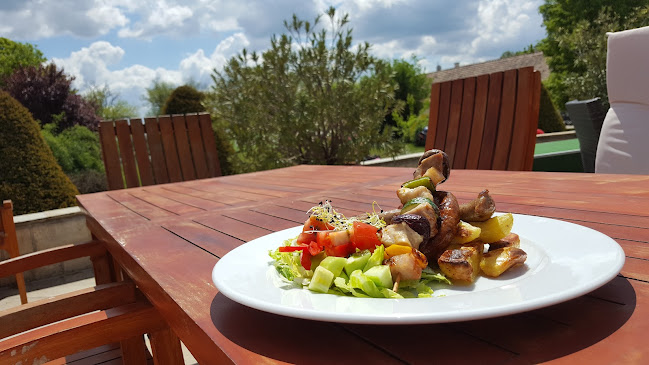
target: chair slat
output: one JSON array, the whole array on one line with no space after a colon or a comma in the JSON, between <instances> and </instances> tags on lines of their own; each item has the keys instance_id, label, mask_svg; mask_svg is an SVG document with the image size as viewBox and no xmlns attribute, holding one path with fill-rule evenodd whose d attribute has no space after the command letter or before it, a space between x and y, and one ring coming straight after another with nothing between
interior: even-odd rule
<instances>
[{"instance_id":1,"label":"chair slat","mask_svg":"<svg viewBox=\"0 0 649 365\"><path fill-rule=\"evenodd\" d=\"M429 123L425 147L426 150L433 149L437 131L440 100L441 85L438 83L433 83L431 87L431 100L429 110Z\"/></svg>"},{"instance_id":2,"label":"chair slat","mask_svg":"<svg viewBox=\"0 0 649 365\"><path fill-rule=\"evenodd\" d=\"M464 80L463 85L463 93L461 117L458 130L457 144L455 148L455 153L452 165L453 168L465 168L471 134L473 113L474 110L476 86L476 77L471 77Z\"/></svg>"},{"instance_id":3,"label":"chair slat","mask_svg":"<svg viewBox=\"0 0 649 365\"><path fill-rule=\"evenodd\" d=\"M121 157L125 180L126 180L127 187L135 187L139 186L139 181L131 136L130 127L129 129L128 121L124 120L117 120L115 123L116 132L118 140L119 152Z\"/></svg>"},{"instance_id":4,"label":"chair slat","mask_svg":"<svg viewBox=\"0 0 649 365\"><path fill-rule=\"evenodd\" d=\"M199 123L198 114L187 114L185 117L185 121L187 125L191 149L191 153L193 158L194 166L196 170L196 178L201 179L211 177L209 170L208 172L207 158L206 160L205 150L201 134L201 129Z\"/></svg>"},{"instance_id":5,"label":"chair slat","mask_svg":"<svg viewBox=\"0 0 649 365\"><path fill-rule=\"evenodd\" d=\"M116 138L114 122L110 121L101 121L99 127L99 133L101 142L103 159L107 177L108 188L111 190L120 189L124 189L124 183L122 177L122 172L119 154L118 152Z\"/></svg>"},{"instance_id":6,"label":"chair slat","mask_svg":"<svg viewBox=\"0 0 649 365\"><path fill-rule=\"evenodd\" d=\"M180 166L174 133L171 118L170 116L161 116L158 121L160 130L161 138L164 150L165 158L170 182L178 182L182 181L182 174Z\"/></svg>"},{"instance_id":7,"label":"chair slat","mask_svg":"<svg viewBox=\"0 0 649 365\"><path fill-rule=\"evenodd\" d=\"M218 152L209 114L205 113L200 113L198 116L203 142L205 148L208 168L211 177L221 176L222 173L218 156Z\"/></svg>"},{"instance_id":8,"label":"chair slat","mask_svg":"<svg viewBox=\"0 0 649 365\"><path fill-rule=\"evenodd\" d=\"M130 125L137 164L141 185L154 185L154 180L146 141L144 127L141 119L133 118L130 121Z\"/></svg>"},{"instance_id":9,"label":"chair slat","mask_svg":"<svg viewBox=\"0 0 649 365\"><path fill-rule=\"evenodd\" d=\"M525 147L528 142L528 120L531 114L533 89L532 88L533 82L532 67L520 69L517 81L518 85L517 101L515 113L514 124L511 128L515 137L512 139L511 146L512 150L517 151L526 151ZM510 170L524 170L526 157L525 153L520 153L509 156L509 161L506 167Z\"/></svg>"},{"instance_id":10,"label":"chair slat","mask_svg":"<svg viewBox=\"0 0 649 365\"><path fill-rule=\"evenodd\" d=\"M163 145L161 139L158 121L154 116L149 118L145 118L145 126L149 150L151 157L151 161L155 184L169 183L169 178Z\"/></svg>"},{"instance_id":11,"label":"chair slat","mask_svg":"<svg viewBox=\"0 0 649 365\"><path fill-rule=\"evenodd\" d=\"M66 245L39 251L23 255L0 262L0 277L3 277L30 270L47 265L54 264L60 262L88 256L101 256L107 251L102 242L98 241L92 241L86 243L75 245Z\"/></svg>"},{"instance_id":12,"label":"chair slat","mask_svg":"<svg viewBox=\"0 0 649 365\"><path fill-rule=\"evenodd\" d=\"M532 88L533 90L531 104L531 114L528 119L535 122L529 124L527 138L528 136L528 142L526 146L525 161L524 169L530 172L533 168L536 130L538 126L538 121L540 109L541 83L541 75L539 71L534 71L532 75Z\"/></svg>"},{"instance_id":13,"label":"chair slat","mask_svg":"<svg viewBox=\"0 0 649 365\"><path fill-rule=\"evenodd\" d=\"M473 112L473 119L466 163L464 168L471 169L477 169L479 161L481 149L481 145L484 132L489 86L489 75L482 75L477 77L476 84L476 89L475 104Z\"/></svg>"},{"instance_id":14,"label":"chair slat","mask_svg":"<svg viewBox=\"0 0 649 365\"><path fill-rule=\"evenodd\" d=\"M10 258L16 258L20 255L15 224L13 218L13 206L11 200L5 200L0 207L0 249L4 250L8 253ZM28 303L27 292L23 272L17 272L15 275L16 283L19 292L19 296L22 304Z\"/></svg>"},{"instance_id":15,"label":"chair slat","mask_svg":"<svg viewBox=\"0 0 649 365\"><path fill-rule=\"evenodd\" d=\"M38 327L93 311L102 310L135 302L135 287L133 283L125 282L107 284L83 289L60 295L56 297L37 301L0 312L0 319L3 324L0 328L0 338L6 337Z\"/></svg>"},{"instance_id":16,"label":"chair slat","mask_svg":"<svg viewBox=\"0 0 649 365\"><path fill-rule=\"evenodd\" d=\"M512 139L514 119L514 111L517 102L516 98L517 84L517 70L513 69L504 72L502 93L501 106L496 139L492 164L491 169L498 170L506 170L508 161Z\"/></svg>"},{"instance_id":17,"label":"chair slat","mask_svg":"<svg viewBox=\"0 0 649 365\"><path fill-rule=\"evenodd\" d=\"M462 106L463 92L463 80L454 80L451 85L451 102L449 116L449 120L445 144L445 151L447 154L452 165L455 159L455 155L457 143Z\"/></svg>"},{"instance_id":18,"label":"chair slat","mask_svg":"<svg viewBox=\"0 0 649 365\"><path fill-rule=\"evenodd\" d=\"M496 139L501 101L503 74L501 73L494 73L489 76L490 77L485 124L481 146L480 154L478 164L478 169L491 169L493 158L493 149Z\"/></svg>"},{"instance_id":19,"label":"chair slat","mask_svg":"<svg viewBox=\"0 0 649 365\"><path fill-rule=\"evenodd\" d=\"M435 140L434 148L444 150L445 146L446 136L448 128L448 122L450 110L451 86L453 82L449 81L441 84L440 103L440 107L439 112L438 123Z\"/></svg>"},{"instance_id":20,"label":"chair slat","mask_svg":"<svg viewBox=\"0 0 649 365\"><path fill-rule=\"evenodd\" d=\"M194 180L196 179L196 175L191 152L189 145L189 138L184 115L171 115L174 132L182 174L183 176L183 181Z\"/></svg>"}]
</instances>

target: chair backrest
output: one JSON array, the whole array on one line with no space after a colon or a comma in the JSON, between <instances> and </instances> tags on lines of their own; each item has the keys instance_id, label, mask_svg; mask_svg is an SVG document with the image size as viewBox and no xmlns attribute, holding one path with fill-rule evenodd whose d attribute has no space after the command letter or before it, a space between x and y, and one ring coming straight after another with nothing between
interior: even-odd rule
<instances>
[{"instance_id":1,"label":"chair backrest","mask_svg":"<svg viewBox=\"0 0 649 365\"><path fill-rule=\"evenodd\" d=\"M0 207L0 249L6 251L9 255L10 258L15 258L20 255L19 250L16 230L13 218L13 208L11 200L5 200ZM18 288L21 301L22 304L27 304L27 299L26 288L23 273L16 273L16 283Z\"/></svg>"},{"instance_id":2,"label":"chair backrest","mask_svg":"<svg viewBox=\"0 0 649 365\"><path fill-rule=\"evenodd\" d=\"M649 132L649 74L646 69L649 62L649 27L643 27L609 34L607 46L607 87L610 106L604 121L598 144L595 168L595 173L613 173L642 174L649 175L649 161L646 157L649 153L649 145L645 139Z\"/></svg>"},{"instance_id":3,"label":"chair backrest","mask_svg":"<svg viewBox=\"0 0 649 365\"><path fill-rule=\"evenodd\" d=\"M583 170L592 174L595 170L595 162L598 142L603 123L606 113L602 105L600 97L588 100L581 101L575 100L566 103L566 109L575 128L575 131L580 144L580 148Z\"/></svg>"},{"instance_id":4,"label":"chair backrest","mask_svg":"<svg viewBox=\"0 0 649 365\"><path fill-rule=\"evenodd\" d=\"M110 190L214 177L221 175L216 145L209 114L200 113L194 114L148 117L143 120L133 118L129 120L105 121L100 122L99 132L108 184Z\"/></svg>"},{"instance_id":5,"label":"chair backrest","mask_svg":"<svg viewBox=\"0 0 649 365\"><path fill-rule=\"evenodd\" d=\"M533 157L540 102L540 73L531 67L525 67L501 72L432 84L428 132L426 140L426 150L434 148L444 150L450 158L451 168L472 169L519 170L532 170Z\"/></svg>"}]
</instances>

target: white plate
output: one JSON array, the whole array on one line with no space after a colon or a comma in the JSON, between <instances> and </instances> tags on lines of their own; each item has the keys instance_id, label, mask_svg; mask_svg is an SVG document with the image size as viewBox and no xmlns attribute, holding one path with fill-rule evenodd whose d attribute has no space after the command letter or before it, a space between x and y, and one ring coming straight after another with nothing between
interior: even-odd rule
<instances>
[{"instance_id":1,"label":"white plate","mask_svg":"<svg viewBox=\"0 0 649 365\"><path fill-rule=\"evenodd\" d=\"M273 233L249 242L233 250L220 259L213 269L212 278L219 291L229 298L244 305L264 311L286 316L323 321L371 324L401 324L453 322L501 316L527 311L566 301L587 293L605 284L617 275L621 269L625 258L624 252L616 242L600 232L575 224L546 218L515 214L513 231L521 236L521 247L528 253L526 265L509 271L495 280L480 276L472 286L438 286L432 298L390 299L358 298L315 293L305 289L294 287L282 280L274 268L268 252L282 244L283 240L294 237L301 232L301 226Z\"/></svg>"}]
</instances>

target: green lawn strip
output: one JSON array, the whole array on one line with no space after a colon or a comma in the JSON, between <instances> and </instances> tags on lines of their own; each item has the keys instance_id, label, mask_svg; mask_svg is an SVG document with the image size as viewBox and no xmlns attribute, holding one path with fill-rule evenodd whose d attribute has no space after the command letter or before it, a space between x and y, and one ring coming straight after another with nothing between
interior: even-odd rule
<instances>
[{"instance_id":1,"label":"green lawn strip","mask_svg":"<svg viewBox=\"0 0 649 365\"><path fill-rule=\"evenodd\" d=\"M537 155L541 154L558 152L574 150L579 150L580 146L577 138L572 139L564 140L550 142L540 143L536 143L534 154Z\"/></svg>"}]
</instances>

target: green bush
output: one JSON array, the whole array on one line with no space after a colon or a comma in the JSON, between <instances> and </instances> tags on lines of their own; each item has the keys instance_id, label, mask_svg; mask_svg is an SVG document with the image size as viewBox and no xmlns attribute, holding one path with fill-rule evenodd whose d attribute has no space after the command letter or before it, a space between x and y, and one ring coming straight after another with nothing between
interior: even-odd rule
<instances>
[{"instance_id":1,"label":"green bush","mask_svg":"<svg viewBox=\"0 0 649 365\"><path fill-rule=\"evenodd\" d=\"M552 100L549 93L542 83L541 89L540 106L538 124L538 128L546 132L559 132L565 130L565 125L562 118Z\"/></svg>"},{"instance_id":2,"label":"green bush","mask_svg":"<svg viewBox=\"0 0 649 365\"><path fill-rule=\"evenodd\" d=\"M422 129L428 125L429 121L428 115L429 109L430 99L426 99L422 100L419 115L415 114L413 110L414 102L412 95L408 95L407 100L408 108L410 109L409 118L405 120L395 111L393 113L393 117L398 126L404 142L418 145L417 135Z\"/></svg>"},{"instance_id":3,"label":"green bush","mask_svg":"<svg viewBox=\"0 0 649 365\"><path fill-rule=\"evenodd\" d=\"M79 171L81 172L73 173L68 175L70 179L77 188L81 194L93 193L108 190L108 188L105 173L101 173L97 171L91 170Z\"/></svg>"},{"instance_id":4,"label":"green bush","mask_svg":"<svg viewBox=\"0 0 649 365\"><path fill-rule=\"evenodd\" d=\"M94 171L103 174L105 170L102 159L100 143L98 134L82 126L76 126L64 130L60 133L56 133L58 127L54 124L46 124L41 133L52 150L55 158L66 174L76 173L84 171Z\"/></svg>"},{"instance_id":5,"label":"green bush","mask_svg":"<svg viewBox=\"0 0 649 365\"><path fill-rule=\"evenodd\" d=\"M39 125L32 117L28 110L4 91L0 91L0 157L0 200L9 199L13 201L15 214L23 214L67 207L76 205L75 195L79 192L57 163L52 152L41 135Z\"/></svg>"}]
</instances>

